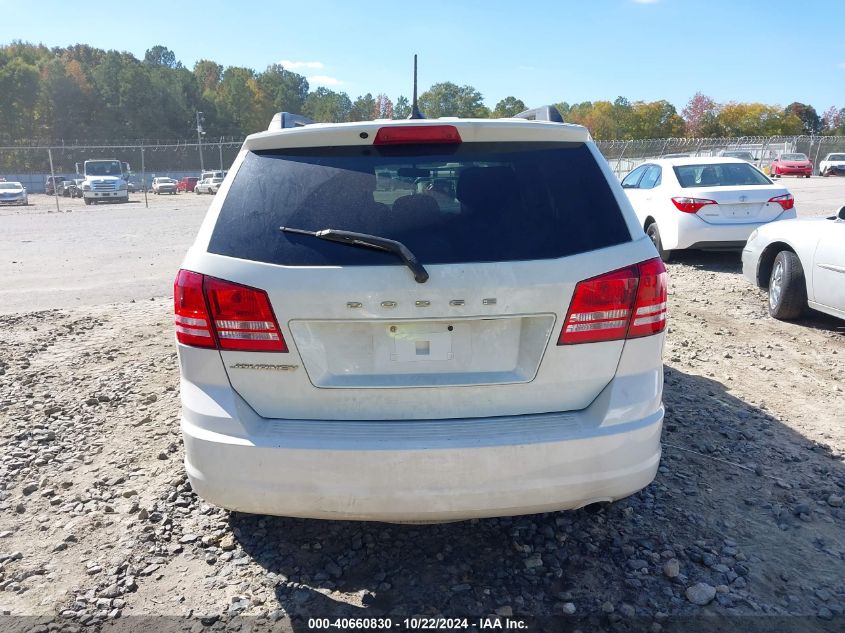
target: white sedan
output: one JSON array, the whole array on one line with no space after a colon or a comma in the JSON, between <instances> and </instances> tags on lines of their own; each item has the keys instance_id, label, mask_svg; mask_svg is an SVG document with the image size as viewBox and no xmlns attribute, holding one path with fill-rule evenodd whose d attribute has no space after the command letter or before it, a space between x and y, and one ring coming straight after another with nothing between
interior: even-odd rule
<instances>
[{"instance_id":1,"label":"white sedan","mask_svg":"<svg viewBox=\"0 0 845 633\"><path fill-rule=\"evenodd\" d=\"M799 318L809 307L845 320L845 205L836 216L825 218L805 218L772 223L758 229L750 236L742 255L744 275L752 282L768 290L769 313L776 318L785 320Z\"/></svg>"},{"instance_id":2,"label":"white sedan","mask_svg":"<svg viewBox=\"0 0 845 633\"><path fill-rule=\"evenodd\" d=\"M0 182L0 204L13 204L28 205L28 196L25 187L19 182Z\"/></svg>"},{"instance_id":3,"label":"white sedan","mask_svg":"<svg viewBox=\"0 0 845 633\"><path fill-rule=\"evenodd\" d=\"M644 230L654 243L664 261L668 261L673 251L684 249L723 250L740 250L753 230L768 222L796 217L793 195L784 187L774 183L754 166L741 159L725 157L686 157L650 161L637 167L622 180L622 185Z\"/></svg>"}]
</instances>

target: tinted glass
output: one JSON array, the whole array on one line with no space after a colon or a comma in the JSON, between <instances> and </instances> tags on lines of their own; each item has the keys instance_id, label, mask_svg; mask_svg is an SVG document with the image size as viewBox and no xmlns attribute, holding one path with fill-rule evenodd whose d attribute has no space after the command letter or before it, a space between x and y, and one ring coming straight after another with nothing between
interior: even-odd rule
<instances>
[{"instance_id":1,"label":"tinted glass","mask_svg":"<svg viewBox=\"0 0 845 633\"><path fill-rule=\"evenodd\" d=\"M785 154L781 155L780 159L788 161L804 161L808 160L806 155L799 153L794 153L792 154Z\"/></svg>"},{"instance_id":2,"label":"tinted glass","mask_svg":"<svg viewBox=\"0 0 845 633\"><path fill-rule=\"evenodd\" d=\"M653 165L649 167L639 183L639 189L650 189L660 184L662 170L659 166Z\"/></svg>"},{"instance_id":3,"label":"tinted glass","mask_svg":"<svg viewBox=\"0 0 845 633\"><path fill-rule=\"evenodd\" d=\"M845 161L845 154L832 154L828 156L827 160L832 161Z\"/></svg>"},{"instance_id":4,"label":"tinted glass","mask_svg":"<svg viewBox=\"0 0 845 633\"><path fill-rule=\"evenodd\" d=\"M771 185L771 181L764 175L748 163L711 163L713 164L675 166L674 169L681 187L702 187Z\"/></svg>"},{"instance_id":5,"label":"tinted glass","mask_svg":"<svg viewBox=\"0 0 845 633\"><path fill-rule=\"evenodd\" d=\"M622 184L623 188L636 188L640 179L648 168L649 167L645 165L643 165L638 167L631 172L622 180Z\"/></svg>"},{"instance_id":6,"label":"tinted glass","mask_svg":"<svg viewBox=\"0 0 845 633\"><path fill-rule=\"evenodd\" d=\"M371 147L321 148L252 152L247 155L231 185L209 243L210 253L284 265L398 265L391 254L324 241L313 237L280 232L280 225L308 230L339 229L382 236L403 242L424 264L524 260L556 258L630 241L631 237L609 185L589 149L583 144L537 143L467 143L450 147L412 147L376 149Z\"/></svg>"}]
</instances>

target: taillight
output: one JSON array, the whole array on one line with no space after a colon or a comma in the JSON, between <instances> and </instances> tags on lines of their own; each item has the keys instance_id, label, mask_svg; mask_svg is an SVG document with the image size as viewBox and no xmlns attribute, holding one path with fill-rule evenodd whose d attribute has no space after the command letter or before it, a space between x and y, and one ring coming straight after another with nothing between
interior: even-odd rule
<instances>
[{"instance_id":1,"label":"taillight","mask_svg":"<svg viewBox=\"0 0 845 633\"><path fill-rule=\"evenodd\" d=\"M636 265L607 273L578 283L559 337L558 345L586 343L642 337L661 332L666 327L667 278L665 267L659 257Z\"/></svg>"},{"instance_id":2,"label":"taillight","mask_svg":"<svg viewBox=\"0 0 845 633\"><path fill-rule=\"evenodd\" d=\"M186 345L201 347L215 347L215 342L211 332L209 318L202 289L203 276L195 272L180 270L174 283L174 303L176 336L178 341Z\"/></svg>"},{"instance_id":3,"label":"taillight","mask_svg":"<svg viewBox=\"0 0 845 633\"><path fill-rule=\"evenodd\" d=\"M558 344L567 344L613 340L624 338L628 328L631 309L636 293L638 277L636 267L631 267L608 273L598 277L579 282L576 287Z\"/></svg>"},{"instance_id":4,"label":"taillight","mask_svg":"<svg viewBox=\"0 0 845 633\"><path fill-rule=\"evenodd\" d=\"M774 202L780 205L783 210L788 210L794 208L794 199L793 194L789 193L784 195L778 196L772 198L767 202Z\"/></svg>"},{"instance_id":5,"label":"taillight","mask_svg":"<svg viewBox=\"0 0 845 633\"><path fill-rule=\"evenodd\" d=\"M399 126L380 127L372 144L376 145L421 144L460 144L462 140L457 128L451 125L400 125Z\"/></svg>"},{"instance_id":6,"label":"taillight","mask_svg":"<svg viewBox=\"0 0 845 633\"><path fill-rule=\"evenodd\" d=\"M257 351L288 352L287 347L265 291L180 269L174 286L175 318L177 340L186 345L215 348L233 351Z\"/></svg>"},{"instance_id":7,"label":"taillight","mask_svg":"<svg viewBox=\"0 0 845 633\"><path fill-rule=\"evenodd\" d=\"M627 338L635 338L652 335L663 331L666 326L668 290L668 277L665 266L659 258L655 258L638 264L639 281L636 299Z\"/></svg>"},{"instance_id":8,"label":"taillight","mask_svg":"<svg viewBox=\"0 0 845 633\"><path fill-rule=\"evenodd\" d=\"M716 201L708 199L703 199L687 197L674 197L670 199L678 210L687 213L696 213L704 206L717 203Z\"/></svg>"},{"instance_id":9,"label":"taillight","mask_svg":"<svg viewBox=\"0 0 845 633\"><path fill-rule=\"evenodd\" d=\"M204 286L220 348L226 350L287 352L288 350L278 326L265 291L206 276Z\"/></svg>"}]
</instances>

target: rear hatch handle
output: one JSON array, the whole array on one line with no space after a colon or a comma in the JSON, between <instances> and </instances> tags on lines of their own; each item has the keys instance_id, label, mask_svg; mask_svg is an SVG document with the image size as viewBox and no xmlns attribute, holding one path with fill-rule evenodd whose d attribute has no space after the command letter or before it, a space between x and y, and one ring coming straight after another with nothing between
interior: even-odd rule
<instances>
[{"instance_id":1,"label":"rear hatch handle","mask_svg":"<svg viewBox=\"0 0 845 633\"><path fill-rule=\"evenodd\" d=\"M290 227L280 226L279 229L284 232L311 236L321 239L349 245L383 251L395 254L402 259L405 264L413 273L415 281L419 283L425 283L429 278L429 274L413 253L401 242L374 235L333 229L325 229L317 231L311 231Z\"/></svg>"}]
</instances>

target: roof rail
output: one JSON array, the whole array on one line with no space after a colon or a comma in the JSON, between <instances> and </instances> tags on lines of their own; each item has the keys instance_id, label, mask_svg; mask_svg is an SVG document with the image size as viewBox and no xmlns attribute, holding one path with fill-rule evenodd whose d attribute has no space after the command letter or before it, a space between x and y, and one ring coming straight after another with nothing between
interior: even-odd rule
<instances>
[{"instance_id":1,"label":"roof rail","mask_svg":"<svg viewBox=\"0 0 845 633\"><path fill-rule=\"evenodd\" d=\"M521 118L534 121L547 121L559 123L564 123L564 120L557 108L551 105L548 105L537 108L529 109L515 115L514 118Z\"/></svg>"},{"instance_id":2,"label":"roof rail","mask_svg":"<svg viewBox=\"0 0 845 633\"><path fill-rule=\"evenodd\" d=\"M279 112L274 115L267 130L278 130L288 128L300 127L314 123L314 121L306 116L285 112Z\"/></svg>"}]
</instances>

